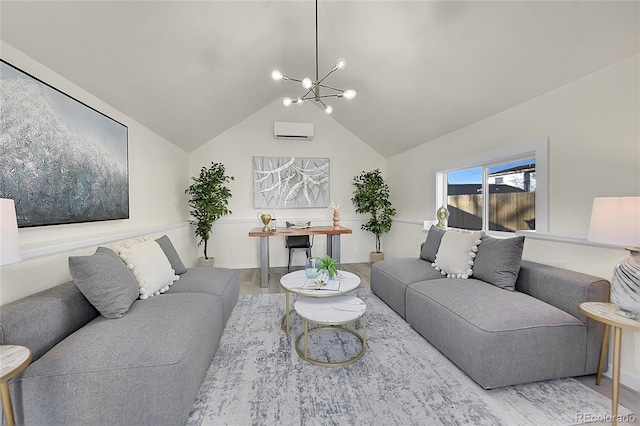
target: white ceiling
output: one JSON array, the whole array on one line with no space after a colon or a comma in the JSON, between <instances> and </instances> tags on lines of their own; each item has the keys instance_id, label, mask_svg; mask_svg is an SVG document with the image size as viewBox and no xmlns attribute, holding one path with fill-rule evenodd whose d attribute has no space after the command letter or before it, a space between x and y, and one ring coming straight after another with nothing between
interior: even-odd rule
<instances>
[{"instance_id":1,"label":"white ceiling","mask_svg":"<svg viewBox=\"0 0 640 426\"><path fill-rule=\"evenodd\" d=\"M328 71L339 57L346 57L348 66L325 82L333 87L357 89L358 95L354 101L334 100L332 117L385 157L399 153L531 99L639 52L639 2L579 1L319 1L320 75ZM275 67L294 78L314 75L314 1L79 1L1 1L1 39L188 151L194 150L279 97L303 95L301 87L291 82L274 82L269 75Z\"/></svg>"}]
</instances>

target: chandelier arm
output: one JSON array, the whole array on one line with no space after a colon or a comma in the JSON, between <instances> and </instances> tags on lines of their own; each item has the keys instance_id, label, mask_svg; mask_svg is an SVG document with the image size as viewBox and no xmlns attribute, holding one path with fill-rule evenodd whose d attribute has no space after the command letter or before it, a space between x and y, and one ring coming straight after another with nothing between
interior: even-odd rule
<instances>
[{"instance_id":1,"label":"chandelier arm","mask_svg":"<svg viewBox=\"0 0 640 426\"><path fill-rule=\"evenodd\" d=\"M293 78L291 78L287 77L287 80L293 81L297 82L302 83L302 80L297 79Z\"/></svg>"},{"instance_id":2,"label":"chandelier arm","mask_svg":"<svg viewBox=\"0 0 640 426\"><path fill-rule=\"evenodd\" d=\"M329 89L339 92L344 92L344 90L335 88L330 86L319 84L318 85L318 86Z\"/></svg>"},{"instance_id":3,"label":"chandelier arm","mask_svg":"<svg viewBox=\"0 0 640 426\"><path fill-rule=\"evenodd\" d=\"M329 73L328 73L320 80L318 81L316 78L317 84L318 85L319 85L327 78L337 70L338 69L334 67Z\"/></svg>"}]
</instances>

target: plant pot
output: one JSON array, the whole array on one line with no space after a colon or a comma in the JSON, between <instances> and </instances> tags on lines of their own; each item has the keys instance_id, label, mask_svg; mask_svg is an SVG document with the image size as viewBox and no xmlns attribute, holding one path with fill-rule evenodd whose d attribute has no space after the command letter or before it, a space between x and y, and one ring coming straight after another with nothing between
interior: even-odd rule
<instances>
[{"instance_id":1,"label":"plant pot","mask_svg":"<svg viewBox=\"0 0 640 426\"><path fill-rule=\"evenodd\" d=\"M212 257L208 257L210 258L206 259L203 257L199 257L197 262L197 266L200 267L214 267L214 263L215 259Z\"/></svg>"},{"instance_id":2,"label":"plant pot","mask_svg":"<svg viewBox=\"0 0 640 426\"><path fill-rule=\"evenodd\" d=\"M382 252L371 252L370 254L370 258L371 264L384 260L384 253Z\"/></svg>"}]
</instances>

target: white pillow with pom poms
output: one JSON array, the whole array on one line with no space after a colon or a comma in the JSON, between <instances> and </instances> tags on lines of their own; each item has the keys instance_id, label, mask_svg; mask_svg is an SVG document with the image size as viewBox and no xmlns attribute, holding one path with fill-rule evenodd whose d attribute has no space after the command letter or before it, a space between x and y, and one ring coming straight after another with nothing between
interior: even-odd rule
<instances>
[{"instance_id":1,"label":"white pillow with pom poms","mask_svg":"<svg viewBox=\"0 0 640 426\"><path fill-rule=\"evenodd\" d=\"M132 272L138 284L140 296L138 297L143 300L156 295L166 292L169 288L179 277L172 268L170 263L159 244L155 241L147 237L143 237L135 240L130 240L119 246L114 247L114 250Z\"/></svg>"},{"instance_id":2,"label":"white pillow with pom poms","mask_svg":"<svg viewBox=\"0 0 640 426\"><path fill-rule=\"evenodd\" d=\"M454 231L447 231L443 236L436 256L435 261L432 265L436 270L440 271L442 275L451 278L455 278L468 279L473 273L473 269L474 261L481 239L485 235L483 231L475 233L461 233Z\"/></svg>"}]
</instances>

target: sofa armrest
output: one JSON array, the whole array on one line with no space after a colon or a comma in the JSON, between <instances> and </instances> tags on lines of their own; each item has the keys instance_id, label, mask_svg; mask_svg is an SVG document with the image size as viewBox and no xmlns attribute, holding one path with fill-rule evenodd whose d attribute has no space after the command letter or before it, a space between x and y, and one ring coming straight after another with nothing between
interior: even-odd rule
<instances>
[{"instance_id":1,"label":"sofa armrest","mask_svg":"<svg viewBox=\"0 0 640 426\"><path fill-rule=\"evenodd\" d=\"M523 260L521 266L515 289L552 305L570 314L587 325L587 317L578 311L580 303L590 301L605 302L609 301L610 283L603 278L564 269Z\"/></svg>"}]
</instances>

